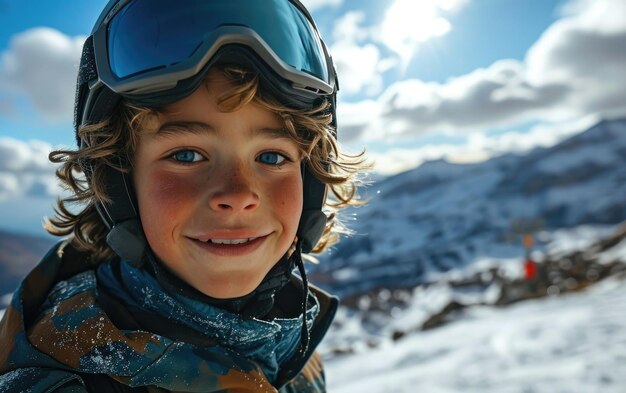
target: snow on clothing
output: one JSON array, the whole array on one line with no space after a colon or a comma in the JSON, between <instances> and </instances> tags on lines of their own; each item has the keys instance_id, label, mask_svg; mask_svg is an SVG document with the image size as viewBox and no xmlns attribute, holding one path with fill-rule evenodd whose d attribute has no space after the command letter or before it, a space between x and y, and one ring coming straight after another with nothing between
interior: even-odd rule
<instances>
[{"instance_id":1,"label":"snow on clothing","mask_svg":"<svg viewBox=\"0 0 626 393\"><path fill-rule=\"evenodd\" d=\"M294 392L313 393L325 391L324 375L319 356L313 353L329 326L337 306L337 299L313 287L306 316L311 332L310 348L304 355L297 351L303 322L299 315L301 283L296 277L277 296L275 318L270 321L248 320L196 300L166 292L150 274L122 262L106 262L91 271L83 256L70 247L61 248L57 244L19 286L0 324L0 383L0 392L79 392L92 391L269 392Z\"/></svg>"}]
</instances>

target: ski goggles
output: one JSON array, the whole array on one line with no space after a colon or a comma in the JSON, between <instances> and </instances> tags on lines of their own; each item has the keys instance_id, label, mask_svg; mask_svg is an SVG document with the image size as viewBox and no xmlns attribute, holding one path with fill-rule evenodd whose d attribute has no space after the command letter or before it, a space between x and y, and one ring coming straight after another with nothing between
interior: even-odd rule
<instances>
[{"instance_id":1,"label":"ski goggles","mask_svg":"<svg viewBox=\"0 0 626 393\"><path fill-rule=\"evenodd\" d=\"M162 92L174 88L179 82L197 75L224 45L237 44L249 47L279 76L291 83L293 89L316 95L327 95L335 93L336 83L333 65L326 48L308 11L296 0L184 0L175 2L170 0L127 0L117 2L104 16L93 33L94 56L100 80L114 92L120 94L140 95Z\"/></svg>"}]
</instances>

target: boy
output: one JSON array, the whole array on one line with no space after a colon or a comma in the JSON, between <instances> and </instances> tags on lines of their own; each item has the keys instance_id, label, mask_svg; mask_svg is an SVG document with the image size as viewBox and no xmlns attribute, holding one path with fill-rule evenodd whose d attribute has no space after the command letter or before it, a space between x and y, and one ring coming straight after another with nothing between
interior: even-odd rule
<instances>
[{"instance_id":1,"label":"boy","mask_svg":"<svg viewBox=\"0 0 626 393\"><path fill-rule=\"evenodd\" d=\"M342 155L335 142L335 101L337 85L332 62L308 12L298 1L278 0L171 1L161 0L111 0L85 43L79 74L76 104L77 151L52 151L51 160L62 165L56 174L74 196L59 201L57 213L46 228L55 235L74 235L55 246L19 287L0 325L0 391L67 392L324 392L325 384L320 360L314 351L332 321L338 300L307 284L301 253L321 252L337 239L334 212L327 217L322 211L357 204L355 175L363 167L361 158ZM327 187L337 200L331 205L326 199ZM296 266L302 279L291 274Z\"/></svg>"}]
</instances>

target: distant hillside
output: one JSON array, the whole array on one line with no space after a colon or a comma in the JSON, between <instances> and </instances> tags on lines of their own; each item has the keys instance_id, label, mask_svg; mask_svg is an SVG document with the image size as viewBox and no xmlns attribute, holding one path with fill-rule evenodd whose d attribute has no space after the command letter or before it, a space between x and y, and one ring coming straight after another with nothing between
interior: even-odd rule
<instances>
[{"instance_id":1,"label":"distant hillside","mask_svg":"<svg viewBox=\"0 0 626 393\"><path fill-rule=\"evenodd\" d=\"M25 235L8 233L4 231L0 231L0 296L14 291L22 277L29 272L32 268L45 254L54 243L54 239Z\"/></svg>"},{"instance_id":2,"label":"distant hillside","mask_svg":"<svg viewBox=\"0 0 626 393\"><path fill-rule=\"evenodd\" d=\"M523 250L519 236L524 227L549 231L589 224L611 226L626 220L626 119L602 122L550 148L537 149L524 154L508 154L480 163L461 165L440 160L426 163L420 167L378 182L368 190L370 202L367 206L349 211L347 217L353 212L358 220L346 222L356 235L342 240L331 252L321 256L321 264L312 267L311 280L342 296L366 292L374 288L412 287L427 280L430 275L456 268L461 268L482 259L500 260L523 257Z\"/></svg>"}]
</instances>

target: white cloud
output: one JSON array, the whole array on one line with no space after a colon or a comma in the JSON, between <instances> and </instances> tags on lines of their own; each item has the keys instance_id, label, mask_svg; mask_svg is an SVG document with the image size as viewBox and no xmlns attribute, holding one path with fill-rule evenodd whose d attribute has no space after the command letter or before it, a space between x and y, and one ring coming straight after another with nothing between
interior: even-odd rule
<instances>
[{"instance_id":1,"label":"white cloud","mask_svg":"<svg viewBox=\"0 0 626 393\"><path fill-rule=\"evenodd\" d=\"M372 95L379 93L382 87L381 64L381 58L379 49L371 43L363 44L364 40L369 36L369 32L361 26L366 16L361 12L349 12L337 21L333 33L335 40L330 49L339 77L340 88L343 93L352 94L365 90L367 94ZM387 65L382 62L382 66Z\"/></svg>"},{"instance_id":2,"label":"white cloud","mask_svg":"<svg viewBox=\"0 0 626 393\"><path fill-rule=\"evenodd\" d=\"M77 72L81 54L84 37L69 37L54 29L41 27L28 30L11 37L9 48L0 55L0 87L14 94L25 96L31 101L37 111L41 113L45 118L63 120L71 119L73 112L73 104Z\"/></svg>"},{"instance_id":3,"label":"white cloud","mask_svg":"<svg viewBox=\"0 0 626 393\"><path fill-rule=\"evenodd\" d=\"M533 127L528 131L512 131L493 136L488 136L483 133L474 133L469 135L467 147L468 152L473 153L483 153L487 158L509 152L516 152L523 153L538 147L543 147L545 148L553 146L567 138L588 129L599 121L598 116L590 115L572 121L555 123L554 124L546 123L539 124Z\"/></svg>"},{"instance_id":4,"label":"white cloud","mask_svg":"<svg viewBox=\"0 0 626 393\"><path fill-rule=\"evenodd\" d=\"M47 160L48 153L52 150L52 145L39 141L32 141L26 142L10 138L0 138L0 200L15 199L28 196L50 198L59 195L61 191L55 177L55 166Z\"/></svg>"},{"instance_id":5,"label":"white cloud","mask_svg":"<svg viewBox=\"0 0 626 393\"><path fill-rule=\"evenodd\" d=\"M500 127L510 127L525 121L555 122L568 121L592 114L609 117L626 115L626 25L626 3L620 0L579 0L569 7L566 15L552 25L530 49L524 61L501 60L484 69L478 69L466 75L449 80L445 83L427 83L417 80L405 80L389 86L376 102L383 107L381 115L366 122L344 123L345 127L363 140L391 139L426 133L444 131L469 133Z\"/></svg>"},{"instance_id":6,"label":"white cloud","mask_svg":"<svg viewBox=\"0 0 626 393\"><path fill-rule=\"evenodd\" d=\"M360 42L368 38L369 34L368 30L361 26L365 20L365 14L360 11L351 11L342 16L340 19L335 22L332 34L334 40L337 41Z\"/></svg>"},{"instance_id":7,"label":"white cloud","mask_svg":"<svg viewBox=\"0 0 626 393\"><path fill-rule=\"evenodd\" d=\"M340 42L332 46L333 60L339 76L340 89L347 94L352 94L357 93L365 89L368 95L373 95L381 91L382 85L382 78L378 70L378 65L380 60L380 56L378 48L371 44L359 46L346 42Z\"/></svg>"},{"instance_id":8,"label":"white cloud","mask_svg":"<svg viewBox=\"0 0 626 393\"><path fill-rule=\"evenodd\" d=\"M378 30L374 35L380 43L386 46L398 54L406 66L420 43L424 42L432 38L446 35L452 28L450 22L446 19L444 13L452 11L457 11L467 2L464 0L396 0L386 11L384 19Z\"/></svg>"},{"instance_id":9,"label":"white cloud","mask_svg":"<svg viewBox=\"0 0 626 393\"><path fill-rule=\"evenodd\" d=\"M449 80L446 84L429 83L413 80L399 82L389 87L378 100L384 108L383 123L403 122L406 126L389 134L417 134L434 131L475 131L504 125L520 121L536 116L548 118L553 114L554 107L561 103L568 93L568 86L563 84L532 85L525 76L522 63L511 60L502 60L485 69L478 69L469 74Z\"/></svg>"},{"instance_id":10,"label":"white cloud","mask_svg":"<svg viewBox=\"0 0 626 393\"><path fill-rule=\"evenodd\" d=\"M374 100L366 100L355 103L342 102L337 107L338 137L342 142L349 143L354 141L367 139L362 133L369 128L368 126L375 122L379 121L381 114L381 106Z\"/></svg>"},{"instance_id":11,"label":"white cloud","mask_svg":"<svg viewBox=\"0 0 626 393\"><path fill-rule=\"evenodd\" d=\"M363 26L366 19L365 13L360 11L348 12L335 22L332 36L335 42L329 47L340 78L340 85L343 91L348 94L364 93L370 96L378 94L383 86L383 74L394 67L406 66L418 44L432 37L446 34L451 28L450 23L439 14L459 10L468 0L396 0L388 8L382 21L376 26ZM396 55L381 56L381 47L389 48Z\"/></svg>"},{"instance_id":12,"label":"white cloud","mask_svg":"<svg viewBox=\"0 0 626 393\"><path fill-rule=\"evenodd\" d=\"M373 171L386 176L402 172L418 166L424 162L441 158L445 149L450 146L431 145L416 149L391 149L383 153L367 151L368 158L374 163Z\"/></svg>"},{"instance_id":13,"label":"white cloud","mask_svg":"<svg viewBox=\"0 0 626 393\"><path fill-rule=\"evenodd\" d=\"M411 57L417 44L435 36L446 34L451 28L448 21L442 18L439 14L442 10L450 11L459 9L467 0L397 0L387 9L385 17L380 24L373 26L364 26L366 19L365 13L360 11L348 12L335 22L332 36L335 42L329 47L340 78L341 89L347 94L364 93L371 96L379 93L383 86L383 73L395 67L407 64ZM396 54L389 57L381 55L381 45L390 49Z\"/></svg>"},{"instance_id":14,"label":"white cloud","mask_svg":"<svg viewBox=\"0 0 626 393\"><path fill-rule=\"evenodd\" d=\"M10 197L18 194L19 190L19 183L17 179L14 174L0 171L0 201L1 201Z\"/></svg>"},{"instance_id":15,"label":"white cloud","mask_svg":"<svg viewBox=\"0 0 626 393\"><path fill-rule=\"evenodd\" d=\"M39 173L46 173L50 171L52 167L47 158L48 153L52 150L51 146L45 142L39 141L34 141L26 142L11 138L3 138L0 138L0 171Z\"/></svg>"},{"instance_id":16,"label":"white cloud","mask_svg":"<svg viewBox=\"0 0 626 393\"><path fill-rule=\"evenodd\" d=\"M595 116L589 116L570 122L551 124L546 123L537 125L528 131L512 131L502 134L490 136L482 132L476 132L468 135L466 144L447 144L427 145L413 149L392 149L383 153L368 152L368 157L375 162L374 171L384 175L390 175L411 169L427 161L443 159L449 162L458 163L467 163L478 162L510 152L524 153L538 147L550 147L569 137L586 130L596 123L599 119Z\"/></svg>"},{"instance_id":17,"label":"white cloud","mask_svg":"<svg viewBox=\"0 0 626 393\"><path fill-rule=\"evenodd\" d=\"M569 106L572 112L591 112L608 113L623 112L626 107L626 80L625 76L626 64L626 17L626 3L620 0L579 0L571 3L568 8L569 12L565 17L554 23L528 52L526 62L529 81L544 84L550 83L570 86L571 92L564 103Z\"/></svg>"},{"instance_id":18,"label":"white cloud","mask_svg":"<svg viewBox=\"0 0 626 393\"><path fill-rule=\"evenodd\" d=\"M302 0L302 2L308 10L312 12L313 11L322 8L330 6L336 7L342 4L344 0Z\"/></svg>"}]
</instances>

